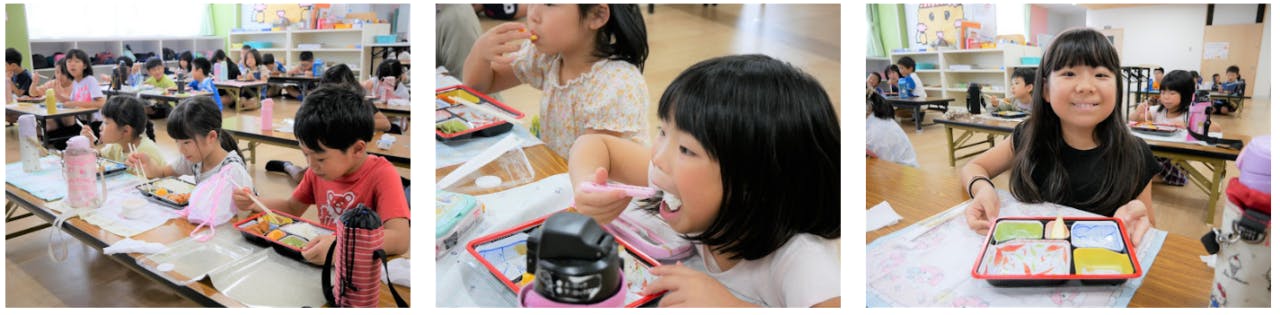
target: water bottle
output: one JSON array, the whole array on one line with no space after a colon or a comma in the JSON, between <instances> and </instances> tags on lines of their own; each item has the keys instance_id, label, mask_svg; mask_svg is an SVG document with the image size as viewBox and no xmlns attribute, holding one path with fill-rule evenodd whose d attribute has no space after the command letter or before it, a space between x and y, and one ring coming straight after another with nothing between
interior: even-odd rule
<instances>
[{"instance_id":1,"label":"water bottle","mask_svg":"<svg viewBox=\"0 0 1280 315\"><path fill-rule=\"evenodd\" d=\"M543 225L527 239L527 270L534 272L533 283L522 288L517 299L522 307L621 307L625 305L625 284L618 242L593 220L581 214L566 212L561 212L548 217Z\"/></svg>"},{"instance_id":2,"label":"water bottle","mask_svg":"<svg viewBox=\"0 0 1280 315\"><path fill-rule=\"evenodd\" d=\"M105 201L106 195L105 176L98 164L98 152L91 147L89 139L83 136L75 136L68 140L66 149L63 154L63 172L67 185L67 194L64 201L69 207L78 210L96 209Z\"/></svg>"},{"instance_id":3,"label":"water bottle","mask_svg":"<svg viewBox=\"0 0 1280 315\"><path fill-rule=\"evenodd\" d=\"M264 98L261 102L261 113L260 117L261 125L261 130L268 131L273 129L273 110L274 100L269 98Z\"/></svg>"},{"instance_id":4,"label":"water bottle","mask_svg":"<svg viewBox=\"0 0 1280 315\"><path fill-rule=\"evenodd\" d=\"M52 115L55 114L57 110L56 107L57 103L56 94L54 89L50 88L46 90L45 97L45 103L48 115Z\"/></svg>"},{"instance_id":5,"label":"water bottle","mask_svg":"<svg viewBox=\"0 0 1280 315\"><path fill-rule=\"evenodd\" d=\"M18 117L18 122L20 149L21 160L24 171L28 173L40 171L42 168L39 161L39 147L40 143L37 138L36 121L34 115L26 114Z\"/></svg>"},{"instance_id":6,"label":"water bottle","mask_svg":"<svg viewBox=\"0 0 1280 315\"><path fill-rule=\"evenodd\" d=\"M1210 294L1210 307L1270 307L1271 275L1271 242L1269 238L1271 209L1270 204L1270 136L1258 136L1243 149L1236 162L1240 170L1240 176L1229 181L1226 193L1228 200L1223 210L1221 229L1216 228L1201 239L1208 252L1216 255L1213 285Z\"/></svg>"},{"instance_id":7,"label":"water bottle","mask_svg":"<svg viewBox=\"0 0 1280 315\"><path fill-rule=\"evenodd\" d=\"M323 59L316 58L313 63L312 70L312 75L318 77L322 75L324 66L324 62Z\"/></svg>"}]
</instances>

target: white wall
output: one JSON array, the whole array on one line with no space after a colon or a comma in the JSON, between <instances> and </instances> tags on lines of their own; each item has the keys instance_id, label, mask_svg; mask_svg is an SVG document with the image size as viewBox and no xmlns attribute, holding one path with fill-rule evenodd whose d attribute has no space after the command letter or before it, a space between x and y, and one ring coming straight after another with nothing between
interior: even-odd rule
<instances>
[{"instance_id":1,"label":"white wall","mask_svg":"<svg viewBox=\"0 0 1280 315\"><path fill-rule=\"evenodd\" d=\"M1199 69L1200 60L1203 44L1204 23L1207 13L1207 4L1167 4L1099 10L1090 10L1086 12L1086 25L1099 29L1109 26L1113 29L1123 29L1124 37L1121 60L1122 65L1154 64L1162 66L1167 70L1178 69Z\"/></svg>"},{"instance_id":2,"label":"white wall","mask_svg":"<svg viewBox=\"0 0 1280 315\"><path fill-rule=\"evenodd\" d=\"M1050 12L1048 14L1048 20L1046 23L1046 32L1051 35L1056 35L1067 29L1086 25L1086 18L1085 13L1071 14L1065 14Z\"/></svg>"},{"instance_id":3,"label":"white wall","mask_svg":"<svg viewBox=\"0 0 1280 315\"><path fill-rule=\"evenodd\" d=\"M1224 25L1255 24L1258 4L1215 4L1214 11L1213 25ZM1202 17L1202 24L1204 20Z\"/></svg>"},{"instance_id":4,"label":"white wall","mask_svg":"<svg viewBox=\"0 0 1280 315\"><path fill-rule=\"evenodd\" d=\"M1253 98L1264 98L1269 99L1271 82L1270 72L1271 68L1269 59L1271 55L1270 48L1271 31L1270 14L1272 7L1269 5L1264 16L1264 22L1261 47L1259 57L1257 75L1253 82L1257 82L1253 87Z\"/></svg>"}]
</instances>

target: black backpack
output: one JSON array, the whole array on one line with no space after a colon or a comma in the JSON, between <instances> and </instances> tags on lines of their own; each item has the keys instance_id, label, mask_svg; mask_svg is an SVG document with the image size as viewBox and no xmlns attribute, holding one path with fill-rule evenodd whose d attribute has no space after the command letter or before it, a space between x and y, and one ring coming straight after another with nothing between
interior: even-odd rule
<instances>
[{"instance_id":1,"label":"black backpack","mask_svg":"<svg viewBox=\"0 0 1280 315\"><path fill-rule=\"evenodd\" d=\"M53 67L50 63L48 58L41 54L32 54L32 67L35 69L40 69Z\"/></svg>"},{"instance_id":2,"label":"black backpack","mask_svg":"<svg viewBox=\"0 0 1280 315\"><path fill-rule=\"evenodd\" d=\"M970 114L980 114L986 102L982 97L981 86L976 83L970 83L967 92L966 104Z\"/></svg>"}]
</instances>

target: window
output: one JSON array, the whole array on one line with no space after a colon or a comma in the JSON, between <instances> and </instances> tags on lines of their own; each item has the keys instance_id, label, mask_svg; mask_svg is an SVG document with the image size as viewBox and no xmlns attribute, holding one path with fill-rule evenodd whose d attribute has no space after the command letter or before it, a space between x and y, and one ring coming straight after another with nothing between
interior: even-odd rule
<instances>
[{"instance_id":1,"label":"window","mask_svg":"<svg viewBox=\"0 0 1280 315\"><path fill-rule=\"evenodd\" d=\"M71 4L53 1L26 4L30 38L37 39L97 38L198 36L211 34L209 3L188 3L183 1L136 3L100 2L82 2Z\"/></svg>"}]
</instances>

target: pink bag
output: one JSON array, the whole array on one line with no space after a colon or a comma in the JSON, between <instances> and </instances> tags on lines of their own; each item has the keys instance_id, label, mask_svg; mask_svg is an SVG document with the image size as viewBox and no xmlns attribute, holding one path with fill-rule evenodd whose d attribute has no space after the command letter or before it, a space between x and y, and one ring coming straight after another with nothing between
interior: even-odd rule
<instances>
[{"instance_id":1,"label":"pink bag","mask_svg":"<svg viewBox=\"0 0 1280 315\"><path fill-rule=\"evenodd\" d=\"M177 213L180 217L186 217L188 221L198 226L190 232L190 236L202 242L207 241L215 235L215 227L230 220L235 214L235 209L232 198L235 189L238 185L233 182L232 173L234 169L231 165L223 165L218 172L198 184L192 192L189 205ZM202 228L208 228L208 233L197 236Z\"/></svg>"}]
</instances>

